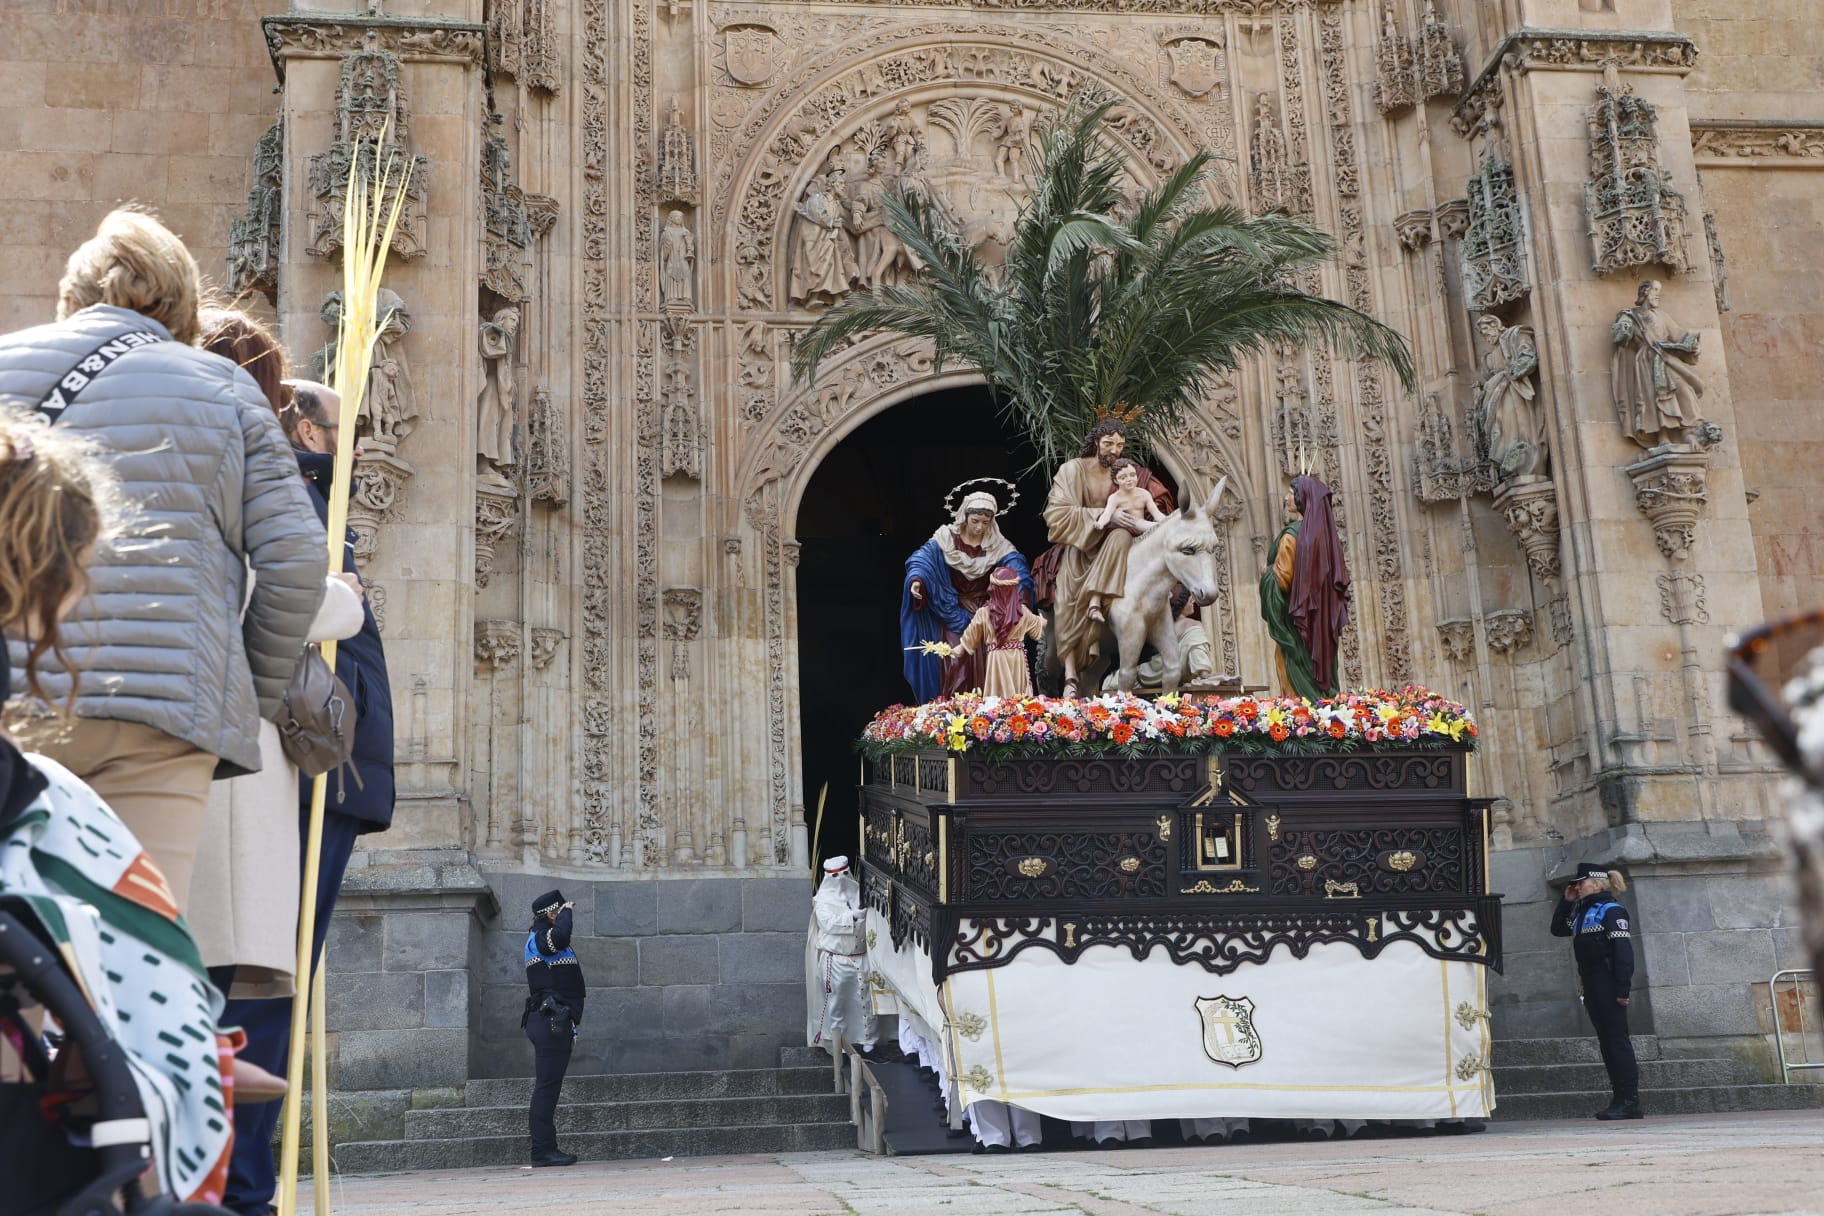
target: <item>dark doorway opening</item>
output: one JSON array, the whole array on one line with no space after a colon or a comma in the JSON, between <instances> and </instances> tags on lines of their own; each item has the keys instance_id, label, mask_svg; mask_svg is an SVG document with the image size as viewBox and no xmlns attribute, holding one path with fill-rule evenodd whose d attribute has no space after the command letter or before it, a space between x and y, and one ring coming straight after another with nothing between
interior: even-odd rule
<instances>
[{"instance_id":1,"label":"dark doorway opening","mask_svg":"<svg viewBox=\"0 0 1824 1216\"><path fill-rule=\"evenodd\" d=\"M898 617L906 560L947 518L942 507L949 489L968 479L992 475L1017 482L1020 500L1000 521L1003 532L1030 561L1047 548L1042 513L1049 480L1045 473L1027 473L1036 456L1029 444L1005 425L984 388L944 390L906 401L867 422L840 443L818 466L799 506L796 532L801 548L797 579L802 758L807 820L814 829L819 792L828 785L817 856L855 855L858 843L857 761L852 745L875 712L913 696L903 677Z\"/></svg>"}]
</instances>

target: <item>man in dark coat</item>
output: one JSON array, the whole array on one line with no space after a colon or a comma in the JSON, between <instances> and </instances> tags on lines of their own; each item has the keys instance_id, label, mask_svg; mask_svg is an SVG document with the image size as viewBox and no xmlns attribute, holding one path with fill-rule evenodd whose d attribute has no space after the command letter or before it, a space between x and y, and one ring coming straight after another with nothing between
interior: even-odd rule
<instances>
[{"instance_id":1,"label":"man in dark coat","mask_svg":"<svg viewBox=\"0 0 1824 1216\"><path fill-rule=\"evenodd\" d=\"M569 1166L578 1158L559 1149L553 1120L584 1007L585 986L579 960L570 945L573 926L573 903L565 901L560 890L554 889L534 900L534 921L525 941L524 958L529 993L521 1023L535 1051L535 1081L528 1114L532 1166Z\"/></svg>"},{"instance_id":2,"label":"man in dark coat","mask_svg":"<svg viewBox=\"0 0 1824 1216\"><path fill-rule=\"evenodd\" d=\"M378 625L370 605L365 603L362 630L337 644L336 672L350 691L355 709L354 774L330 774L327 779L317 890L313 959L320 958L343 878L358 836L389 828L395 800L393 713L389 680ZM331 388L308 382L293 382L294 403L281 420L296 450L298 464L319 517L327 521L340 398ZM236 1138L224 1205L241 1216L262 1216L271 1211L277 1180L271 1144L281 1111L281 1103L235 1106ZM292 999L229 1000L221 1024L242 1026L249 1041L240 1056L283 1078L287 1072ZM300 778L300 837L307 840L313 778ZM346 536L343 570L357 574L352 528ZM302 991L310 980L302 976L297 983Z\"/></svg>"}]
</instances>

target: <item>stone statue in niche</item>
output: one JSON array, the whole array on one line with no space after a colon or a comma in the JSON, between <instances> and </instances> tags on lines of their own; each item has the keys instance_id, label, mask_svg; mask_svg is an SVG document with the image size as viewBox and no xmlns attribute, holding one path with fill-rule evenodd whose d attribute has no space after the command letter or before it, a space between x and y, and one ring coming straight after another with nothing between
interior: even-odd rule
<instances>
[{"instance_id":1,"label":"stone statue in niche","mask_svg":"<svg viewBox=\"0 0 1824 1216\"><path fill-rule=\"evenodd\" d=\"M1538 356L1533 330L1526 326L1505 326L1499 317L1483 313L1476 325L1488 348L1482 359L1482 376L1477 387L1477 420L1486 438L1489 459L1497 471L1497 479L1504 483L1524 483L1549 476L1549 453L1546 442L1545 421L1535 382Z\"/></svg>"},{"instance_id":2,"label":"stone statue in niche","mask_svg":"<svg viewBox=\"0 0 1824 1216\"><path fill-rule=\"evenodd\" d=\"M418 413L402 340L410 328L410 315L400 297L390 289L382 288L377 294L376 311L380 319L375 349L364 404L369 426L368 441L374 448L390 452L413 430Z\"/></svg>"},{"instance_id":3,"label":"stone statue in niche","mask_svg":"<svg viewBox=\"0 0 1824 1216\"><path fill-rule=\"evenodd\" d=\"M657 254L660 266L660 296L662 309L694 310L693 269L696 254L694 236L685 224L683 211L672 210L659 237Z\"/></svg>"},{"instance_id":4,"label":"stone statue in niche","mask_svg":"<svg viewBox=\"0 0 1824 1216\"><path fill-rule=\"evenodd\" d=\"M1667 443L1682 444L1692 441L1704 424L1698 412L1698 399L1704 392L1704 383L1692 368L1698 359L1699 333L1684 330L1659 308L1663 284L1650 278L1640 283L1635 306L1619 313L1612 325L1612 389L1621 427L1627 436L1646 449Z\"/></svg>"},{"instance_id":5,"label":"stone statue in niche","mask_svg":"<svg viewBox=\"0 0 1824 1216\"><path fill-rule=\"evenodd\" d=\"M518 308L506 307L497 311L491 320L480 325L479 340L484 366L484 385L478 400L477 423L477 453L497 470L504 471L513 468L515 460L513 435L516 411L516 391L513 364L519 318Z\"/></svg>"},{"instance_id":6,"label":"stone statue in niche","mask_svg":"<svg viewBox=\"0 0 1824 1216\"><path fill-rule=\"evenodd\" d=\"M804 197L794 208L799 219L794 240L790 279L790 299L795 304L815 306L829 305L848 293L858 276L852 241L842 209L830 192L827 178L820 173L808 184Z\"/></svg>"},{"instance_id":7,"label":"stone statue in niche","mask_svg":"<svg viewBox=\"0 0 1824 1216\"><path fill-rule=\"evenodd\" d=\"M1030 134L1030 119L1018 99L1010 102L995 138L995 171L1003 177L1016 182L1025 176Z\"/></svg>"}]
</instances>

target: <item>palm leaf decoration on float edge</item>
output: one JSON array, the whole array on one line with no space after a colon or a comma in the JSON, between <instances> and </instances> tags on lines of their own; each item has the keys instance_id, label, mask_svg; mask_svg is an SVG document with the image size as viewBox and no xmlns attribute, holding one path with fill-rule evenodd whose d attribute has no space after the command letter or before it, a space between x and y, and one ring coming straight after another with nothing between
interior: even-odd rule
<instances>
[{"instance_id":1,"label":"palm leaf decoration on float edge","mask_svg":"<svg viewBox=\"0 0 1824 1216\"><path fill-rule=\"evenodd\" d=\"M813 382L822 362L853 339L879 330L929 340L935 345L935 370L955 361L980 369L998 406L1029 436L1046 470L1076 455L1084 434L1114 406L1130 421L1130 443L1144 452L1152 437L1168 432L1244 357L1279 345L1310 346L1386 362L1410 391L1414 371L1407 343L1397 332L1344 303L1296 290L1301 273L1330 258L1337 244L1329 234L1299 219L1211 203L1205 181L1212 155L1202 151L1135 203L1124 191L1129 157L1102 128L1114 99L1094 94L1040 123L1034 132L1035 167L1003 266L991 269L944 212L917 195L897 190L884 201L892 229L923 269L913 281L858 290L830 307L799 341L792 366L799 383Z\"/></svg>"}]
</instances>

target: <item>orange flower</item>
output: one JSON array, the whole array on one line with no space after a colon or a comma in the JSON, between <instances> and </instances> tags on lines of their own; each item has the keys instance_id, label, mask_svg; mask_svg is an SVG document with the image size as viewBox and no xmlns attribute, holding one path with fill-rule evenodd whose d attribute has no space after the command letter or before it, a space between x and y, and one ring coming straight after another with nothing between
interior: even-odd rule
<instances>
[{"instance_id":1,"label":"orange flower","mask_svg":"<svg viewBox=\"0 0 1824 1216\"><path fill-rule=\"evenodd\" d=\"M1347 733L1347 726L1339 719L1332 719L1329 723L1327 729L1329 734L1335 738L1343 738Z\"/></svg>"},{"instance_id":2,"label":"orange flower","mask_svg":"<svg viewBox=\"0 0 1824 1216\"><path fill-rule=\"evenodd\" d=\"M1217 736L1227 738L1235 732L1235 723L1230 719L1225 717L1217 720L1213 728Z\"/></svg>"},{"instance_id":3,"label":"orange flower","mask_svg":"<svg viewBox=\"0 0 1824 1216\"><path fill-rule=\"evenodd\" d=\"M1244 699L1236 705L1234 712L1239 717L1250 720L1256 717L1258 713L1258 706L1252 699Z\"/></svg>"},{"instance_id":4,"label":"orange flower","mask_svg":"<svg viewBox=\"0 0 1824 1216\"><path fill-rule=\"evenodd\" d=\"M1106 723L1111 716L1109 712L1105 707L1098 705L1088 706L1087 717L1092 726L1100 727Z\"/></svg>"},{"instance_id":5,"label":"orange flower","mask_svg":"<svg viewBox=\"0 0 1824 1216\"><path fill-rule=\"evenodd\" d=\"M991 724L988 718L978 714L970 720L969 729L978 739L986 739L991 729Z\"/></svg>"},{"instance_id":6,"label":"orange flower","mask_svg":"<svg viewBox=\"0 0 1824 1216\"><path fill-rule=\"evenodd\" d=\"M1132 741L1134 734L1133 728L1126 722L1116 722L1111 731L1111 738L1115 743L1124 745Z\"/></svg>"},{"instance_id":7,"label":"orange flower","mask_svg":"<svg viewBox=\"0 0 1824 1216\"><path fill-rule=\"evenodd\" d=\"M1017 715L1009 720L1009 726L1013 734L1017 738L1023 737L1029 729L1029 720L1023 715Z\"/></svg>"},{"instance_id":8,"label":"orange flower","mask_svg":"<svg viewBox=\"0 0 1824 1216\"><path fill-rule=\"evenodd\" d=\"M1288 728L1282 723L1273 723L1269 728L1269 734L1272 739L1276 741L1282 741L1288 737L1289 733Z\"/></svg>"}]
</instances>

